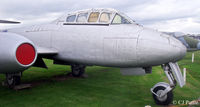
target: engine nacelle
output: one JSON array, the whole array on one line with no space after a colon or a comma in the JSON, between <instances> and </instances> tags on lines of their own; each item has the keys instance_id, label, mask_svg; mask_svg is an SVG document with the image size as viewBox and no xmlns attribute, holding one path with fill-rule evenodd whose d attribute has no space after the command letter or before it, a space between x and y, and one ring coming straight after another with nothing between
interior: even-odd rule
<instances>
[{"instance_id":1,"label":"engine nacelle","mask_svg":"<svg viewBox=\"0 0 200 107\"><path fill-rule=\"evenodd\" d=\"M0 33L0 73L13 73L23 71L32 65L33 65L37 58L37 51L34 45L31 41L24 37L23 36L12 33Z\"/></svg>"}]
</instances>

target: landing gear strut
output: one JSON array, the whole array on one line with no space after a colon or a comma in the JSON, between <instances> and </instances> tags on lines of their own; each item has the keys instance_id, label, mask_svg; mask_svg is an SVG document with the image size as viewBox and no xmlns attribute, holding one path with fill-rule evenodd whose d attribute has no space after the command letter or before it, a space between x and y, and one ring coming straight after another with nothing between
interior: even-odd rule
<instances>
[{"instance_id":1,"label":"landing gear strut","mask_svg":"<svg viewBox=\"0 0 200 107\"><path fill-rule=\"evenodd\" d=\"M162 67L170 83L169 84L164 82L160 82L153 86L155 87L151 88L151 91L156 104L161 105L167 105L171 103L172 103L173 99L173 92L172 92L175 87L176 87L177 82L177 80L179 84L182 88L185 84L185 82L180 70L180 69L177 63L171 63L171 62L167 64L163 64Z\"/></svg>"},{"instance_id":2,"label":"landing gear strut","mask_svg":"<svg viewBox=\"0 0 200 107\"><path fill-rule=\"evenodd\" d=\"M85 71L86 66L77 64L73 64L75 65L71 65L72 73L73 76L76 77L82 77Z\"/></svg>"},{"instance_id":3,"label":"landing gear strut","mask_svg":"<svg viewBox=\"0 0 200 107\"><path fill-rule=\"evenodd\" d=\"M6 82L5 80L6 85L10 88L14 88L16 85L20 85L21 81L21 78L22 74L20 71L20 73L6 74Z\"/></svg>"}]
</instances>

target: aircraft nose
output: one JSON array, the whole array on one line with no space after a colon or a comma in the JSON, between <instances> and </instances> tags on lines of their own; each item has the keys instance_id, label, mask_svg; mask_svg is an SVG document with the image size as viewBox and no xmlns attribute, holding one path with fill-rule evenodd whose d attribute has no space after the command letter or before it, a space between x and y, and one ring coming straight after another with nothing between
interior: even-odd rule
<instances>
[{"instance_id":1,"label":"aircraft nose","mask_svg":"<svg viewBox=\"0 0 200 107\"><path fill-rule=\"evenodd\" d=\"M139 39L138 37L137 54L138 62L138 66L144 66L142 65L149 66L154 66L163 64L171 62L175 62L181 60L186 54L186 47L177 39L173 37L166 34L161 33L157 31L148 29L144 29L140 34Z\"/></svg>"},{"instance_id":2,"label":"aircraft nose","mask_svg":"<svg viewBox=\"0 0 200 107\"><path fill-rule=\"evenodd\" d=\"M169 49L170 55L171 57L173 62L175 62L180 60L186 55L187 49L179 40L173 37L169 37L170 41L169 45L170 44L169 48L170 50Z\"/></svg>"}]
</instances>

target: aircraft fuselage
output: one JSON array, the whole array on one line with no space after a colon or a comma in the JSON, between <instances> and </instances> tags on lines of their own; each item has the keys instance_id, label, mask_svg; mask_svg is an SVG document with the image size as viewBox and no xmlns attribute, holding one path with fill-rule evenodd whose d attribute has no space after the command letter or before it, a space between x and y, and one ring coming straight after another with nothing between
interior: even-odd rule
<instances>
[{"instance_id":1,"label":"aircraft fuselage","mask_svg":"<svg viewBox=\"0 0 200 107\"><path fill-rule=\"evenodd\" d=\"M114 67L140 67L153 66L158 65L169 62L174 62L182 58L185 54L185 47L176 39L165 34L163 34L155 30L148 29L141 26L135 24L121 25L98 24L84 25L76 25L78 24L70 25L64 25L66 24L59 25L50 24L46 25L42 25L34 26L18 29L13 29L9 31L22 35L26 37L39 47L43 47L56 49L59 53L54 59L58 60L89 65L109 66Z\"/></svg>"}]
</instances>

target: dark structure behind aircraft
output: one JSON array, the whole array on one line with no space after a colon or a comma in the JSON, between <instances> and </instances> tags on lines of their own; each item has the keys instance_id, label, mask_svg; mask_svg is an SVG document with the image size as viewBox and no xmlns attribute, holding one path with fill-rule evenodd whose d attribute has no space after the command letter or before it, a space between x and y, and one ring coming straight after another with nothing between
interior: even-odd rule
<instances>
[{"instance_id":1,"label":"dark structure behind aircraft","mask_svg":"<svg viewBox=\"0 0 200 107\"><path fill-rule=\"evenodd\" d=\"M179 32L163 32L172 36L173 36L179 40L186 46L188 51L195 51L200 50L200 42L198 38L198 36L193 36L195 35L192 36L188 34L186 34Z\"/></svg>"}]
</instances>

